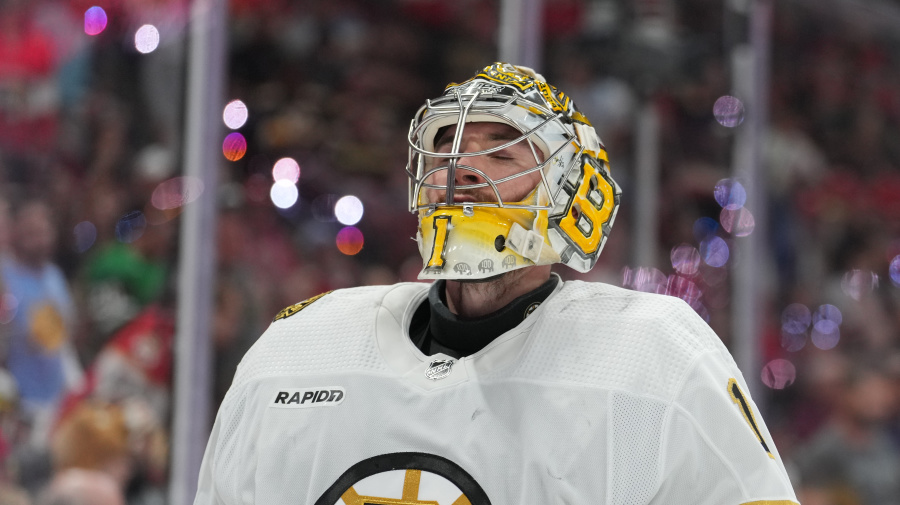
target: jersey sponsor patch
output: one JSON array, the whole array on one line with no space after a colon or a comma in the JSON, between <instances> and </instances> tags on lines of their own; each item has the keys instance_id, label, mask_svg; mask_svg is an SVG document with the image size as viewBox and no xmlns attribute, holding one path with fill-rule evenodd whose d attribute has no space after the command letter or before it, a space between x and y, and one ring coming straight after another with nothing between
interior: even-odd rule
<instances>
[{"instance_id":1,"label":"jersey sponsor patch","mask_svg":"<svg viewBox=\"0 0 900 505\"><path fill-rule=\"evenodd\" d=\"M433 454L408 452L379 455L357 463L342 474L315 503L315 505L490 505L490 501L481 486L463 469L452 461Z\"/></svg>"},{"instance_id":2,"label":"jersey sponsor patch","mask_svg":"<svg viewBox=\"0 0 900 505\"><path fill-rule=\"evenodd\" d=\"M345 395L345 391L342 387L334 386L329 387L298 389L282 389L278 390L269 406L277 408L303 408L336 406L343 402Z\"/></svg>"}]
</instances>

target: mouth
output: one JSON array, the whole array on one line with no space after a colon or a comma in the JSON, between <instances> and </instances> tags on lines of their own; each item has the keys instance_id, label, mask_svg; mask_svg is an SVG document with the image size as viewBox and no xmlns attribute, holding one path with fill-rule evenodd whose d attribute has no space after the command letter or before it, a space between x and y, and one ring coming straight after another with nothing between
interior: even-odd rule
<instances>
[{"instance_id":1,"label":"mouth","mask_svg":"<svg viewBox=\"0 0 900 505\"><path fill-rule=\"evenodd\" d=\"M479 203L495 202L496 198L492 195L480 194L475 194L463 191L458 191L454 193L451 205L461 205ZM442 204L446 203L446 193L442 191L429 194L429 201Z\"/></svg>"},{"instance_id":2,"label":"mouth","mask_svg":"<svg viewBox=\"0 0 900 505\"><path fill-rule=\"evenodd\" d=\"M455 203L468 202L474 202L478 201L474 196L465 194L455 194L453 200Z\"/></svg>"}]
</instances>

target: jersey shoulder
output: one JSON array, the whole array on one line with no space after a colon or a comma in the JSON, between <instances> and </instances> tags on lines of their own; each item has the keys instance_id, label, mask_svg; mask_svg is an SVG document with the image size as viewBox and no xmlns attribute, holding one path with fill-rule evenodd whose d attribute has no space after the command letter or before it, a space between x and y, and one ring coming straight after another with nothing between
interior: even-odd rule
<instances>
[{"instance_id":1,"label":"jersey shoulder","mask_svg":"<svg viewBox=\"0 0 900 505\"><path fill-rule=\"evenodd\" d=\"M385 365L378 351L373 334L378 310L402 311L402 301L410 301L427 289L429 285L418 283L401 283L387 286L371 286L341 289L320 294L279 311L268 328L246 354L238 367L232 387L234 389L251 380L264 376L326 373L353 370L386 371ZM392 306L385 307L385 298L390 298Z\"/></svg>"},{"instance_id":2,"label":"jersey shoulder","mask_svg":"<svg viewBox=\"0 0 900 505\"><path fill-rule=\"evenodd\" d=\"M584 322L596 321L601 317L605 326L626 333L639 340L651 339L654 344L669 344L702 351L721 346L721 341L704 320L683 299L672 296L631 290L607 284L594 282L571 281L566 283L557 300L557 316L566 313ZM641 329L628 331L632 327Z\"/></svg>"},{"instance_id":3,"label":"jersey shoulder","mask_svg":"<svg viewBox=\"0 0 900 505\"><path fill-rule=\"evenodd\" d=\"M731 358L717 334L682 300L674 297L633 291L601 283L569 281L542 308L540 319L533 331L532 341L526 350L516 373L526 375L530 378L592 385L670 401L676 396L681 379L689 368L701 355L710 354L715 359Z\"/></svg>"}]
</instances>

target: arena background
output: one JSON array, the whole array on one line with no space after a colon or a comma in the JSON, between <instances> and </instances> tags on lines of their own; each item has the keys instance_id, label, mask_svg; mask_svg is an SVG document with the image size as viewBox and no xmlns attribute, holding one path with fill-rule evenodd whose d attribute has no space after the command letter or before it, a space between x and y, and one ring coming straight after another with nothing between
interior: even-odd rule
<instances>
[{"instance_id":1,"label":"arena background","mask_svg":"<svg viewBox=\"0 0 900 505\"><path fill-rule=\"evenodd\" d=\"M416 219L407 211L406 136L410 118L423 101L499 58L532 66L572 97L594 124L610 154L613 175L624 190L622 207L597 268L583 276L559 267L565 279L582 278L684 298L706 320L735 354L804 505L900 503L900 345L900 9L895 2L872 0L299 0L0 0L0 256L11 259L18 238L46 224L16 218L11 210L36 197L52 209L50 262L62 269L73 310L47 343L49 352L64 352L66 381L51 404L35 406L19 397L17 375L0 369L0 503L39 503L48 483L70 468L86 468L111 475L131 504L190 504L206 435L238 361L279 310L328 289L414 280L421 264L413 239ZM0 348L5 365L17 317L50 326L19 303L15 289L0 281Z\"/></svg>"}]
</instances>

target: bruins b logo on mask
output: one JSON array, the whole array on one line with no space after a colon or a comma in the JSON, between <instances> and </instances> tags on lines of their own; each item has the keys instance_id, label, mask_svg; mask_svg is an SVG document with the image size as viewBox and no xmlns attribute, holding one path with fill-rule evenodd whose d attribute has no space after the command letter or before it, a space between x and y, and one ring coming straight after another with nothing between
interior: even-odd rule
<instances>
[{"instance_id":1,"label":"bruins b logo on mask","mask_svg":"<svg viewBox=\"0 0 900 505\"><path fill-rule=\"evenodd\" d=\"M394 453L373 457L355 464L341 475L317 501L316 505L490 505L489 499L478 483L463 469L451 461L436 455L421 453Z\"/></svg>"}]
</instances>

